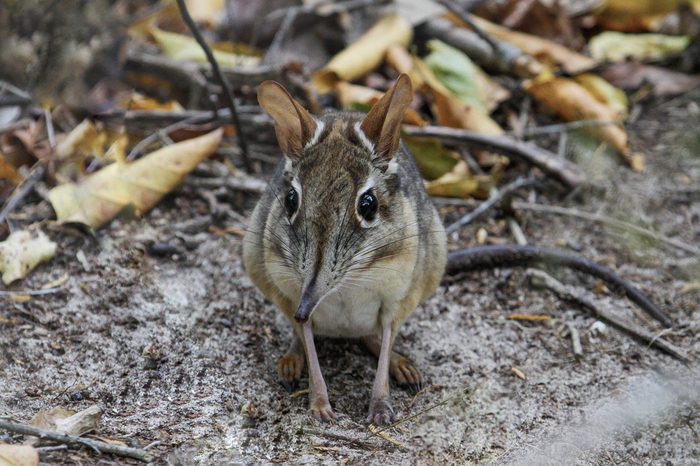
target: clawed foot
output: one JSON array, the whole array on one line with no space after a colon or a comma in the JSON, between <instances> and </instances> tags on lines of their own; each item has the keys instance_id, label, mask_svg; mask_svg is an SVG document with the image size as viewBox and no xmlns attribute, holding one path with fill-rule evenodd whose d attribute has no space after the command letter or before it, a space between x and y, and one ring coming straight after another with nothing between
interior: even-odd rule
<instances>
[{"instance_id":1,"label":"clawed foot","mask_svg":"<svg viewBox=\"0 0 700 466\"><path fill-rule=\"evenodd\" d=\"M368 424L372 424L377 426L388 425L394 421L394 413L389 400L372 400L370 403L370 407L369 414L366 420Z\"/></svg>"},{"instance_id":2,"label":"clawed foot","mask_svg":"<svg viewBox=\"0 0 700 466\"><path fill-rule=\"evenodd\" d=\"M280 382L287 391L291 392L295 391L298 387L305 361L303 354L292 353L288 353L279 359L277 366L278 374Z\"/></svg>"},{"instance_id":3,"label":"clawed foot","mask_svg":"<svg viewBox=\"0 0 700 466\"><path fill-rule=\"evenodd\" d=\"M327 400L320 401L310 401L309 412L316 420L327 422L328 421L335 420L336 416Z\"/></svg>"},{"instance_id":4,"label":"clawed foot","mask_svg":"<svg viewBox=\"0 0 700 466\"><path fill-rule=\"evenodd\" d=\"M400 388L407 389L410 393L414 394L420 391L423 387L424 381L421 373L411 360L405 357L396 353L393 354L390 363L390 373L397 383Z\"/></svg>"}]
</instances>

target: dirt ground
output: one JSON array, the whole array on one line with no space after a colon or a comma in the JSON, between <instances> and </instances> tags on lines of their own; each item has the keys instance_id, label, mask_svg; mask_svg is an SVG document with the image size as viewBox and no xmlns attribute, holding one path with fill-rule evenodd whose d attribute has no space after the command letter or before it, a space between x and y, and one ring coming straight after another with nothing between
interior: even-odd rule
<instances>
[{"instance_id":1,"label":"dirt ground","mask_svg":"<svg viewBox=\"0 0 700 466\"><path fill-rule=\"evenodd\" d=\"M0 311L0 415L27 422L37 411L59 406L79 410L97 402L105 411L98 435L143 447L150 444L158 464L562 464L700 464L700 367L693 361L688 367L598 322L585 311L529 286L522 270L485 271L445 280L434 295L405 324L397 346L419 364L431 384L415 397L393 387L394 407L403 424L386 432L388 439L370 435L363 423L375 370L375 360L353 341L319 340L318 350L338 422L324 425L307 417L305 393L289 395L276 380L275 364L289 343L289 326L247 279L241 267L241 236L212 234L209 207L187 183L142 220L114 222L94 238L62 227L48 230L59 246L59 255L15 288L33 289L68 272L65 291L18 304L3 296ZM586 195L584 203L533 194L535 200L600 212L650 227L696 246L700 243L700 91L671 102L649 105L629 128L633 146L648 154L649 170L643 174L633 173L616 162L603 164L604 155L578 149L570 152L607 189L603 195ZM686 350L694 361L699 359L700 290L682 288L700 279L699 260L665 245L647 243L599 225L564 217L522 212L519 220L530 243L579 250L581 254L614 267L665 307L677 325L662 336ZM596 303L660 332L661 328L620 296L610 293L594 294L595 282L585 276L553 270L562 281L582 284ZM42 452L42 464L136 464L136 460L96 455L85 448ZM450 244L451 249L475 244L478 228L512 242L505 220L494 215L464 229ZM579 361L573 355L566 325L573 325L581 333L584 355ZM230 193L231 206L242 215L249 215L254 199ZM513 312L553 316L549 323L507 320ZM441 207L441 213L451 221L469 208ZM217 226L244 225L235 213Z\"/></svg>"}]
</instances>

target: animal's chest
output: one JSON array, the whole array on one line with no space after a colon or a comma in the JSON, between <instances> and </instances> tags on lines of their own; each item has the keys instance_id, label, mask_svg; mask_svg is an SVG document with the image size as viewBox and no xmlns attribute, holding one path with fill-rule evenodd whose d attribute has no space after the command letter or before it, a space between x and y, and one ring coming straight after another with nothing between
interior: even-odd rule
<instances>
[{"instance_id":1,"label":"animal's chest","mask_svg":"<svg viewBox=\"0 0 700 466\"><path fill-rule=\"evenodd\" d=\"M379 316L381 301L379 295L371 292L361 294L355 294L351 297L343 294L333 295L322 301L312 316L314 332L318 334L336 337L360 337L378 333L381 328Z\"/></svg>"}]
</instances>

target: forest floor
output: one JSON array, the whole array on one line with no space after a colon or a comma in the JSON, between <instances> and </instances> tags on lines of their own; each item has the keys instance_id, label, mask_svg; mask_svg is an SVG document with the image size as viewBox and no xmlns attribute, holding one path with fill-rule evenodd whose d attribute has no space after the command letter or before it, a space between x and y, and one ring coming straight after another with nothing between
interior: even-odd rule
<instances>
[{"instance_id":1,"label":"forest floor","mask_svg":"<svg viewBox=\"0 0 700 466\"><path fill-rule=\"evenodd\" d=\"M700 464L700 368L694 361L687 366L599 322L586 311L528 285L523 270L484 271L446 280L404 325L397 346L418 363L430 384L415 397L393 386L393 402L398 419L407 418L399 427L385 431L389 439L371 435L364 423L376 362L356 342L319 339L318 352L338 421L327 425L308 418L306 393L289 395L276 380L276 361L287 348L291 331L279 312L255 289L241 267L241 235L212 233L208 205L187 182L141 220L114 222L95 237L55 230L50 236L59 243L59 255L31 275L21 286L32 289L68 273L63 293L36 297L23 304L4 298L0 314L0 413L25 422L36 412L58 406L79 410L96 403L105 410L98 435L142 447L151 444L156 464L306 463L409 464ZM669 102L650 104L628 128L633 148L648 154L648 171L636 174L616 162L601 165L590 152L576 158L606 190L604 194L588 195L583 203L548 197L549 201L638 223L697 246L700 238L700 91ZM700 360L699 262L661 244L644 243L603 226L572 218L524 211L518 218L530 244L578 249L581 255L609 265L651 295L672 317L676 325L662 336L686 350L693 361ZM594 294L595 282L583 276L555 270L562 281L583 284L594 302L659 332L663 331L621 296L605 292ZM42 452L42 464L136 464L136 460L96 455L88 448ZM475 244L478 228L511 242L505 220L492 215L465 228L448 243L451 250ZM565 328L577 327L583 344L584 356L575 359ZM548 323L507 320L510 313L550 315ZM453 221L466 207L440 207L443 217ZM154 242L175 246L162 257L154 257ZM240 214L248 216L255 200L246 196ZM187 249L175 236L186 232L194 249Z\"/></svg>"}]
</instances>

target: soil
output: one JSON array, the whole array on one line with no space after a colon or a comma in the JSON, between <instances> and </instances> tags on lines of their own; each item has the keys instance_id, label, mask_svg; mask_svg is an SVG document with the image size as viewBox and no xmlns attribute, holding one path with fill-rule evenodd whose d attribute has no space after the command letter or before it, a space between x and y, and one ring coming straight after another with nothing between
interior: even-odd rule
<instances>
[{"instance_id":1,"label":"soil","mask_svg":"<svg viewBox=\"0 0 700 466\"><path fill-rule=\"evenodd\" d=\"M213 225L207 202L187 183L141 220L116 222L92 236L64 227L49 227L49 235L59 243L59 254L14 289L33 289L68 273L64 291L20 303L3 296L0 311L0 415L26 422L37 412L58 406L78 411L96 403L105 410L97 435L143 447L149 445L157 464L256 464L263 463L336 464L700 464L700 369L695 361L686 366L598 321L584 310L529 285L522 270L487 271L446 279L433 296L404 325L397 347L419 364L430 383L417 397L392 386L394 408L402 424L373 437L364 424L375 367L375 360L355 341L319 339L318 350L338 422L323 424L308 418L306 393L288 394L276 380L276 362L289 344L290 330L280 313L255 289L241 267L241 235L223 233L221 227L243 224L235 213ZM581 201L531 192L530 199L598 212L646 226L697 247L700 242L700 91L670 102L649 104L629 129L633 147L648 154L648 171L635 174L614 159L570 138L570 153L605 190L603 194L586 194ZM522 211L517 217L530 244L568 248L616 269L666 308L676 325L665 332L630 303L584 276L560 270L551 271L561 280L584 287L592 301L653 330L688 352L693 361L700 359L700 308L700 263L677 249L581 220ZM491 240L512 242L506 219L493 214L450 238L450 250L476 244L477 231L483 228ZM134 464L138 461L72 449L42 452L42 464ZM231 196L232 211L248 216L255 199L237 194ZM574 357L567 326L574 326L582 336L583 357ZM548 323L508 320L511 313L550 315ZM441 215L452 222L469 207L441 207ZM28 205L18 211L17 223L36 206Z\"/></svg>"}]
</instances>

